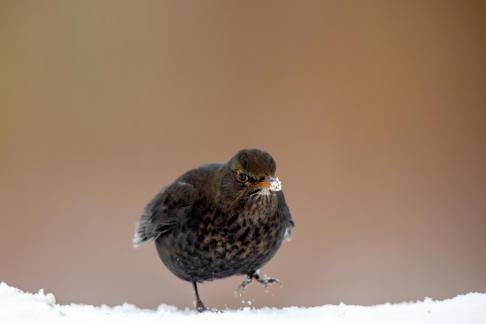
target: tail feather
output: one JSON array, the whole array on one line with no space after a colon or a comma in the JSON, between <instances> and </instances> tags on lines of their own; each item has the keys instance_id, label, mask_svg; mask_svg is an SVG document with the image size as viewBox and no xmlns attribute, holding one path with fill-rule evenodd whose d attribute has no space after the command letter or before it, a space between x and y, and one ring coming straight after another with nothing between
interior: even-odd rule
<instances>
[{"instance_id":1,"label":"tail feather","mask_svg":"<svg viewBox=\"0 0 486 324\"><path fill-rule=\"evenodd\" d=\"M165 206L161 205L163 196L164 194L165 188L162 189L147 205L144 209L141 217L139 221L136 226L136 228L132 242L134 247L138 247L145 243L149 241L155 240L160 234L160 227L161 227L159 223L163 223L164 217L166 210Z\"/></svg>"},{"instance_id":2,"label":"tail feather","mask_svg":"<svg viewBox=\"0 0 486 324\"><path fill-rule=\"evenodd\" d=\"M138 247L143 244L149 241L155 240L162 235L170 232L177 225L177 219L186 215L192 206L187 202L192 200L195 194L192 186L184 182L178 182L172 186L171 196L165 187L151 200L145 208L139 222L136 227L135 233L132 241L134 247ZM168 209L171 204L172 208Z\"/></svg>"},{"instance_id":3,"label":"tail feather","mask_svg":"<svg viewBox=\"0 0 486 324\"><path fill-rule=\"evenodd\" d=\"M144 213L141 217L140 221L137 223L136 228L132 242L135 248L139 247L143 244L155 238L153 236L152 238L149 234L148 228L151 222L150 218L152 217L146 213Z\"/></svg>"}]
</instances>

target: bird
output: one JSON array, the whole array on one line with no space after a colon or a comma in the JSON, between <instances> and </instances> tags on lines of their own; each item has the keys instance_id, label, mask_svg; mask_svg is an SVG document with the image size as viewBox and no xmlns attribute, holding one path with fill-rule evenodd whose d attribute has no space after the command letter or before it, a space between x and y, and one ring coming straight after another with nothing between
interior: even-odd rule
<instances>
[{"instance_id":1,"label":"bird","mask_svg":"<svg viewBox=\"0 0 486 324\"><path fill-rule=\"evenodd\" d=\"M188 171L180 176L169 185L162 188L146 206L137 224L132 244L136 247L151 241L155 242L156 249L163 264L177 277L192 284L194 292L196 311L202 312L210 309L202 302L198 290L198 283L239 275L246 277L236 290L241 291L254 280L266 287L271 284L281 284L278 279L260 275L259 271L276 253L283 241L290 240L293 229L295 225L283 194L281 182L276 175L276 162L270 154L260 149L242 149L225 163L214 163L201 166Z\"/></svg>"}]
</instances>

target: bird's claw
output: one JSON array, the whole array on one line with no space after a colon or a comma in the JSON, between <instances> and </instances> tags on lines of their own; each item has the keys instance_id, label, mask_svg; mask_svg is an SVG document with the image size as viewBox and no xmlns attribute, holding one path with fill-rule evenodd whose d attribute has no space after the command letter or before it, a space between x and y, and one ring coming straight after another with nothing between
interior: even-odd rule
<instances>
[{"instance_id":1,"label":"bird's claw","mask_svg":"<svg viewBox=\"0 0 486 324\"><path fill-rule=\"evenodd\" d=\"M261 277L255 278L260 284L264 285L265 288L272 284L277 284L280 286L282 285L281 281L279 279L263 276L265 277Z\"/></svg>"},{"instance_id":2,"label":"bird's claw","mask_svg":"<svg viewBox=\"0 0 486 324\"><path fill-rule=\"evenodd\" d=\"M203 301L197 301L196 304L196 310L201 313L209 310L209 308L204 305L205 304L201 302Z\"/></svg>"},{"instance_id":3,"label":"bird's claw","mask_svg":"<svg viewBox=\"0 0 486 324\"><path fill-rule=\"evenodd\" d=\"M280 280L278 279L265 276L261 276L257 273L251 275L247 275L245 279L243 281L237 288L236 292L241 296L242 293L249 284L252 283L253 279L255 279L258 283L262 284L265 288L269 288L267 287L272 284L277 284L280 286L282 285Z\"/></svg>"},{"instance_id":4,"label":"bird's claw","mask_svg":"<svg viewBox=\"0 0 486 324\"><path fill-rule=\"evenodd\" d=\"M240 297L242 293L245 289L247 285L248 286L252 281L252 277L251 276L247 276L237 288L236 293L240 295Z\"/></svg>"}]
</instances>

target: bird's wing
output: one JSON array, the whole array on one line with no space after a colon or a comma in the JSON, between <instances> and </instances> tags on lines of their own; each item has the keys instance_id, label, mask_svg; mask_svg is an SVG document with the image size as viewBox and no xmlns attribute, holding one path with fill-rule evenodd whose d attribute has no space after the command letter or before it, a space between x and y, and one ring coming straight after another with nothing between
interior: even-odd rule
<instances>
[{"instance_id":1,"label":"bird's wing","mask_svg":"<svg viewBox=\"0 0 486 324\"><path fill-rule=\"evenodd\" d=\"M179 220L190 212L194 203L197 199L198 193L194 186L186 182L178 181L169 186L162 189L148 204L145 208L136 229L133 241L134 246L137 247L146 242L157 239L161 235L165 234L172 230Z\"/></svg>"},{"instance_id":2,"label":"bird's wing","mask_svg":"<svg viewBox=\"0 0 486 324\"><path fill-rule=\"evenodd\" d=\"M286 203L284 195L282 191L278 191L277 194L278 201L277 204L277 214L278 212L280 218L285 225L285 231L284 238L289 241L291 238L293 229L295 226L294 222L292 219L290 211Z\"/></svg>"}]
</instances>

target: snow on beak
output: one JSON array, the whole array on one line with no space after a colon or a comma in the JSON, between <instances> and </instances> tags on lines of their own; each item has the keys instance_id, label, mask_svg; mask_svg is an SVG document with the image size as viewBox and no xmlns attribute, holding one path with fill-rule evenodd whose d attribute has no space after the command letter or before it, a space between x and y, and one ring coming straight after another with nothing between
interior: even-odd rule
<instances>
[{"instance_id":1,"label":"snow on beak","mask_svg":"<svg viewBox=\"0 0 486 324\"><path fill-rule=\"evenodd\" d=\"M280 191L282 188L281 182L277 177L273 178L274 177L269 177L269 179L265 181L261 181L256 183L255 186L265 189L269 189L271 191Z\"/></svg>"}]
</instances>

